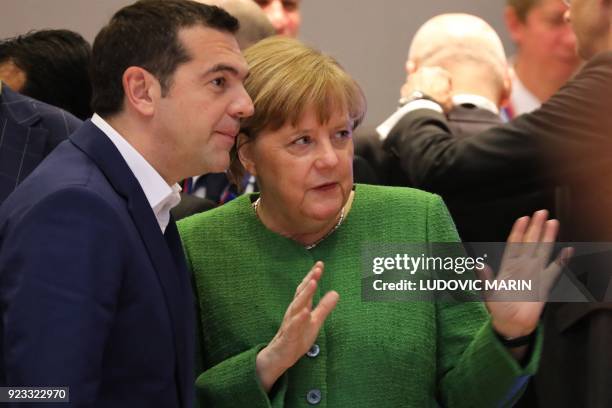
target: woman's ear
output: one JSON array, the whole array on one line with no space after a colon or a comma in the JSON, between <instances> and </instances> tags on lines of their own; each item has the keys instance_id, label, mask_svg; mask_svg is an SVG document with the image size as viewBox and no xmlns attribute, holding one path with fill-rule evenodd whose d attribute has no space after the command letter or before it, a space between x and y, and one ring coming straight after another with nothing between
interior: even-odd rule
<instances>
[{"instance_id":1,"label":"woman's ear","mask_svg":"<svg viewBox=\"0 0 612 408\"><path fill-rule=\"evenodd\" d=\"M244 168L253 176L257 176L255 162L253 155L253 147L254 143L243 133L239 133L237 141L237 151L238 157Z\"/></svg>"}]
</instances>

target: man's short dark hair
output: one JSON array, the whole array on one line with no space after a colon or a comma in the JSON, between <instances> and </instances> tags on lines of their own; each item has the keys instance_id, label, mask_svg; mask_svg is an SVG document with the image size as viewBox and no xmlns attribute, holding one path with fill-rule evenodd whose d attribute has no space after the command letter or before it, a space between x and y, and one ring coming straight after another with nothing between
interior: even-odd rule
<instances>
[{"instance_id":1,"label":"man's short dark hair","mask_svg":"<svg viewBox=\"0 0 612 408\"><path fill-rule=\"evenodd\" d=\"M89 44L80 34L67 30L36 30L13 38L5 39L0 42L0 63L11 62L25 73L26 79L23 89L18 90L23 94L64 109L82 119L88 118L91 114L90 102L91 98L91 85L88 71L91 55L91 48Z\"/></svg>"},{"instance_id":2,"label":"man's short dark hair","mask_svg":"<svg viewBox=\"0 0 612 408\"><path fill-rule=\"evenodd\" d=\"M189 0L141 0L118 11L96 37L93 47L92 68L93 97L92 106L95 112L104 117L112 116L123 109L124 92L122 82L123 72L132 65L144 68L158 79L164 96L171 85L172 76L178 65L189 61L192 57L187 52L177 36L180 29L198 25L234 34L239 28L239 22L223 9Z\"/></svg>"}]
</instances>

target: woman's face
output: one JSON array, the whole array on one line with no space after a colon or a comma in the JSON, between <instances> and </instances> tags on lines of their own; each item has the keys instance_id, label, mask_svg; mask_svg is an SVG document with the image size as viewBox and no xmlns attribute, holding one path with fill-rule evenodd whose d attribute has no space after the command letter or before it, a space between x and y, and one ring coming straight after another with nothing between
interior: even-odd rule
<instances>
[{"instance_id":1,"label":"woman's face","mask_svg":"<svg viewBox=\"0 0 612 408\"><path fill-rule=\"evenodd\" d=\"M247 170L256 176L261 190L262 204L269 209L268 214L277 214L285 219L282 221L300 223L299 227L303 227L309 223L315 224L335 218L347 200L352 189L353 182L352 165L353 157L352 124L346 113L334 113L327 124L320 124L313 109L307 109L296 127L288 124L275 131L262 131L253 142L247 144L245 151L247 160L242 160Z\"/></svg>"}]
</instances>

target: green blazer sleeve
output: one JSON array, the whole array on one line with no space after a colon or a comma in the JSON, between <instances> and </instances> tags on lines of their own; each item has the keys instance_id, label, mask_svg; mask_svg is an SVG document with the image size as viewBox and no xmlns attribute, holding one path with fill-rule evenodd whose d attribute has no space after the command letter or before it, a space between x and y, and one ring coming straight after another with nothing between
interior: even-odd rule
<instances>
[{"instance_id":1,"label":"green blazer sleeve","mask_svg":"<svg viewBox=\"0 0 612 408\"><path fill-rule=\"evenodd\" d=\"M439 302L437 306L437 344L438 400L442 405L451 407L496 406L511 406L521 394L529 378L537 369L541 345L541 337L538 333L533 351L525 367L521 366L495 336L491 325L489 316L484 304L477 302ZM432 195L428 209L428 242L459 242L459 238L446 207L439 196ZM505 395L503 401L499 400L499 395Z\"/></svg>"},{"instance_id":2,"label":"green blazer sleeve","mask_svg":"<svg viewBox=\"0 0 612 408\"><path fill-rule=\"evenodd\" d=\"M215 366L200 373L196 381L197 400L200 407L229 407L278 408L284 407L284 398L287 387L287 374L283 375L277 382L269 394L264 391L257 376L255 363L257 354L265 345L260 345L227 359Z\"/></svg>"}]
</instances>

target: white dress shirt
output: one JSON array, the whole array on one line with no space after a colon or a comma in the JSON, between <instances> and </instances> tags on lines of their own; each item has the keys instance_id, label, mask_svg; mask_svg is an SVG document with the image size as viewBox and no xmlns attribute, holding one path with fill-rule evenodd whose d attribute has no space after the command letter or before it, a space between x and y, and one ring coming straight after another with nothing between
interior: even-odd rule
<instances>
[{"instance_id":1,"label":"white dress shirt","mask_svg":"<svg viewBox=\"0 0 612 408\"><path fill-rule=\"evenodd\" d=\"M136 149L129 144L123 137L102 118L98 115L94 114L91 120L112 142L118 150L139 183L153 211L162 233L164 233L170 219L170 209L176 206L181 200L180 195L181 187L177 184L170 186Z\"/></svg>"},{"instance_id":2,"label":"white dress shirt","mask_svg":"<svg viewBox=\"0 0 612 408\"><path fill-rule=\"evenodd\" d=\"M393 128L404 116L413 111L420 109L429 109L443 114L443 108L438 104L430 100L424 99L417 99L401 107L381 124L376 129L381 141L384 141ZM452 97L453 105L456 106L468 104L473 105L478 108L488 110L497 115L501 114L496 104L483 96L471 94L457 94Z\"/></svg>"},{"instance_id":3,"label":"white dress shirt","mask_svg":"<svg viewBox=\"0 0 612 408\"><path fill-rule=\"evenodd\" d=\"M518 116L525 113L529 113L537 109L541 106L541 102L527 89L517 75L513 75L512 82L511 106L514 117Z\"/></svg>"}]
</instances>

